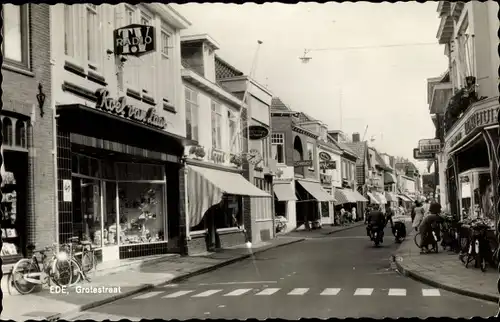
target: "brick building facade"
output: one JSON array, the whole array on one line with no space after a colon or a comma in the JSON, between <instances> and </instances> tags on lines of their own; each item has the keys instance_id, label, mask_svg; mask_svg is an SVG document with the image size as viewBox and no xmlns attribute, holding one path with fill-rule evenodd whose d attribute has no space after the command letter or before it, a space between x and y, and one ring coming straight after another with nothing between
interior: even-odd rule
<instances>
[{"instance_id":1,"label":"brick building facade","mask_svg":"<svg viewBox=\"0 0 500 322\"><path fill-rule=\"evenodd\" d=\"M56 241L54 161L53 153L54 147L53 131L54 119L51 94L52 82L50 55L50 4L26 4L18 6L5 4L2 6L3 14L21 18L4 21L4 30L19 30L5 34L2 89L3 108L1 114L2 121L3 143L2 147L5 164L5 171L12 174L14 178L5 177L2 191L10 197L15 190L14 203L4 199L2 203L4 214L2 221L2 229L13 229L17 231L3 231L2 237L5 244L17 244L18 254L14 256L6 255L12 250L2 249L3 262L15 261L21 256L26 254L26 244L33 243L38 248L50 245ZM42 110L37 99L41 91L46 96ZM9 44L15 44L15 40L8 42L9 37L17 37L22 48ZM16 184L8 181L15 178Z\"/></svg>"}]
</instances>

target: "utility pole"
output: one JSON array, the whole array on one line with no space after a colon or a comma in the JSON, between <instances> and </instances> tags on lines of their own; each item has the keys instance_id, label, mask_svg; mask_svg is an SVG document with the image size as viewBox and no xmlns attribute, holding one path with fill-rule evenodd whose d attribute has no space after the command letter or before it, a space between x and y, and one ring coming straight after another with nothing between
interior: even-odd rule
<instances>
[{"instance_id":1,"label":"utility pole","mask_svg":"<svg viewBox=\"0 0 500 322\"><path fill-rule=\"evenodd\" d=\"M343 131L343 118L342 101L342 87L340 87L339 92L339 104L340 122L340 130Z\"/></svg>"}]
</instances>

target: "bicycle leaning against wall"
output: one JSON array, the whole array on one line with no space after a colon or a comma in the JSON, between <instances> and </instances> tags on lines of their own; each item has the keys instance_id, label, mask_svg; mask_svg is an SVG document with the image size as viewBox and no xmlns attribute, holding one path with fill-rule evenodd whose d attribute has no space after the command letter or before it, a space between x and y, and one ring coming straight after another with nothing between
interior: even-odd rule
<instances>
[{"instance_id":1,"label":"bicycle leaning against wall","mask_svg":"<svg viewBox=\"0 0 500 322\"><path fill-rule=\"evenodd\" d=\"M28 250L34 254L29 258L24 258L20 260L15 264L7 281L9 293L11 293L11 285L21 294L28 294L33 292L36 288L40 288L47 284L51 286L51 281L58 286L70 286L71 280L72 272L68 257L62 252L56 253L56 243L51 247L46 247L44 250L34 251L34 245L29 245ZM47 252L52 251L52 255L48 257ZM42 256L39 262L37 255Z\"/></svg>"}]
</instances>

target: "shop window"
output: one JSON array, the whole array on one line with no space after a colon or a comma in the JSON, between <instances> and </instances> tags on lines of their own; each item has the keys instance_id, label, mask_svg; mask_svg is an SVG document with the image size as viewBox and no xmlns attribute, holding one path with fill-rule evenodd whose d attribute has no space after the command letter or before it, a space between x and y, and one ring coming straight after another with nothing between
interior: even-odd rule
<instances>
[{"instance_id":1,"label":"shop window","mask_svg":"<svg viewBox=\"0 0 500 322\"><path fill-rule=\"evenodd\" d=\"M278 164L285 164L285 143L284 134L282 133L272 133L271 142L272 157L276 160Z\"/></svg>"},{"instance_id":2,"label":"shop window","mask_svg":"<svg viewBox=\"0 0 500 322\"><path fill-rule=\"evenodd\" d=\"M157 165L137 163L117 163L117 179L121 181L128 181L151 180L155 180L164 181L165 179L164 167L161 165Z\"/></svg>"},{"instance_id":3,"label":"shop window","mask_svg":"<svg viewBox=\"0 0 500 322\"><path fill-rule=\"evenodd\" d=\"M321 214L323 218L328 218L330 216L329 211L329 202L321 202Z\"/></svg>"},{"instance_id":4,"label":"shop window","mask_svg":"<svg viewBox=\"0 0 500 322\"><path fill-rule=\"evenodd\" d=\"M242 197L236 196L231 196L225 198L222 206L218 213L214 217L215 223L215 227L218 229L229 228L242 227L243 223L242 204Z\"/></svg>"},{"instance_id":5,"label":"shop window","mask_svg":"<svg viewBox=\"0 0 500 322\"><path fill-rule=\"evenodd\" d=\"M18 120L16 123L16 129L15 134L16 146L24 148L26 148L26 125L24 121Z\"/></svg>"},{"instance_id":6,"label":"shop window","mask_svg":"<svg viewBox=\"0 0 500 322\"><path fill-rule=\"evenodd\" d=\"M14 145L13 144L13 130L11 118L5 117L2 122L3 122L3 144L10 146Z\"/></svg>"},{"instance_id":7,"label":"shop window","mask_svg":"<svg viewBox=\"0 0 500 322\"><path fill-rule=\"evenodd\" d=\"M120 245L165 241L165 221L166 215L164 212L165 207L164 200L164 184L139 183L128 182L126 183L118 183L118 187L120 222Z\"/></svg>"},{"instance_id":8,"label":"shop window","mask_svg":"<svg viewBox=\"0 0 500 322\"><path fill-rule=\"evenodd\" d=\"M29 4L18 5L8 4L2 4L3 14L3 20L4 40L2 43L2 50L6 63L14 65L21 68L30 69L29 48Z\"/></svg>"},{"instance_id":9,"label":"shop window","mask_svg":"<svg viewBox=\"0 0 500 322\"><path fill-rule=\"evenodd\" d=\"M101 196L100 181L92 179L77 179L80 183L73 189L78 193L79 189L80 201L75 204L80 204L80 210L77 206L73 211L74 213L73 226L73 231L75 235L85 240L91 241L95 247L101 247L102 245L103 238L101 222ZM78 198L78 195L74 196Z\"/></svg>"}]
</instances>

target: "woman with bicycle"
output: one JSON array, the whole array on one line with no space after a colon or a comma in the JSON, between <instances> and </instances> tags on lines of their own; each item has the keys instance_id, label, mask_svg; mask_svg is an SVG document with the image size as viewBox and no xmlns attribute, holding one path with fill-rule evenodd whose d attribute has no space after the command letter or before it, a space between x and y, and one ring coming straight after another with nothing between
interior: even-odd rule
<instances>
[{"instance_id":1,"label":"woman with bicycle","mask_svg":"<svg viewBox=\"0 0 500 322\"><path fill-rule=\"evenodd\" d=\"M437 249L437 244L440 240L440 226L444 220L440 215L442 207L439 203L434 203L429 206L429 215L425 216L422 220L418 228L421 235L421 247L422 253L429 253L428 245L434 245ZM437 241L432 233L434 231Z\"/></svg>"}]
</instances>

